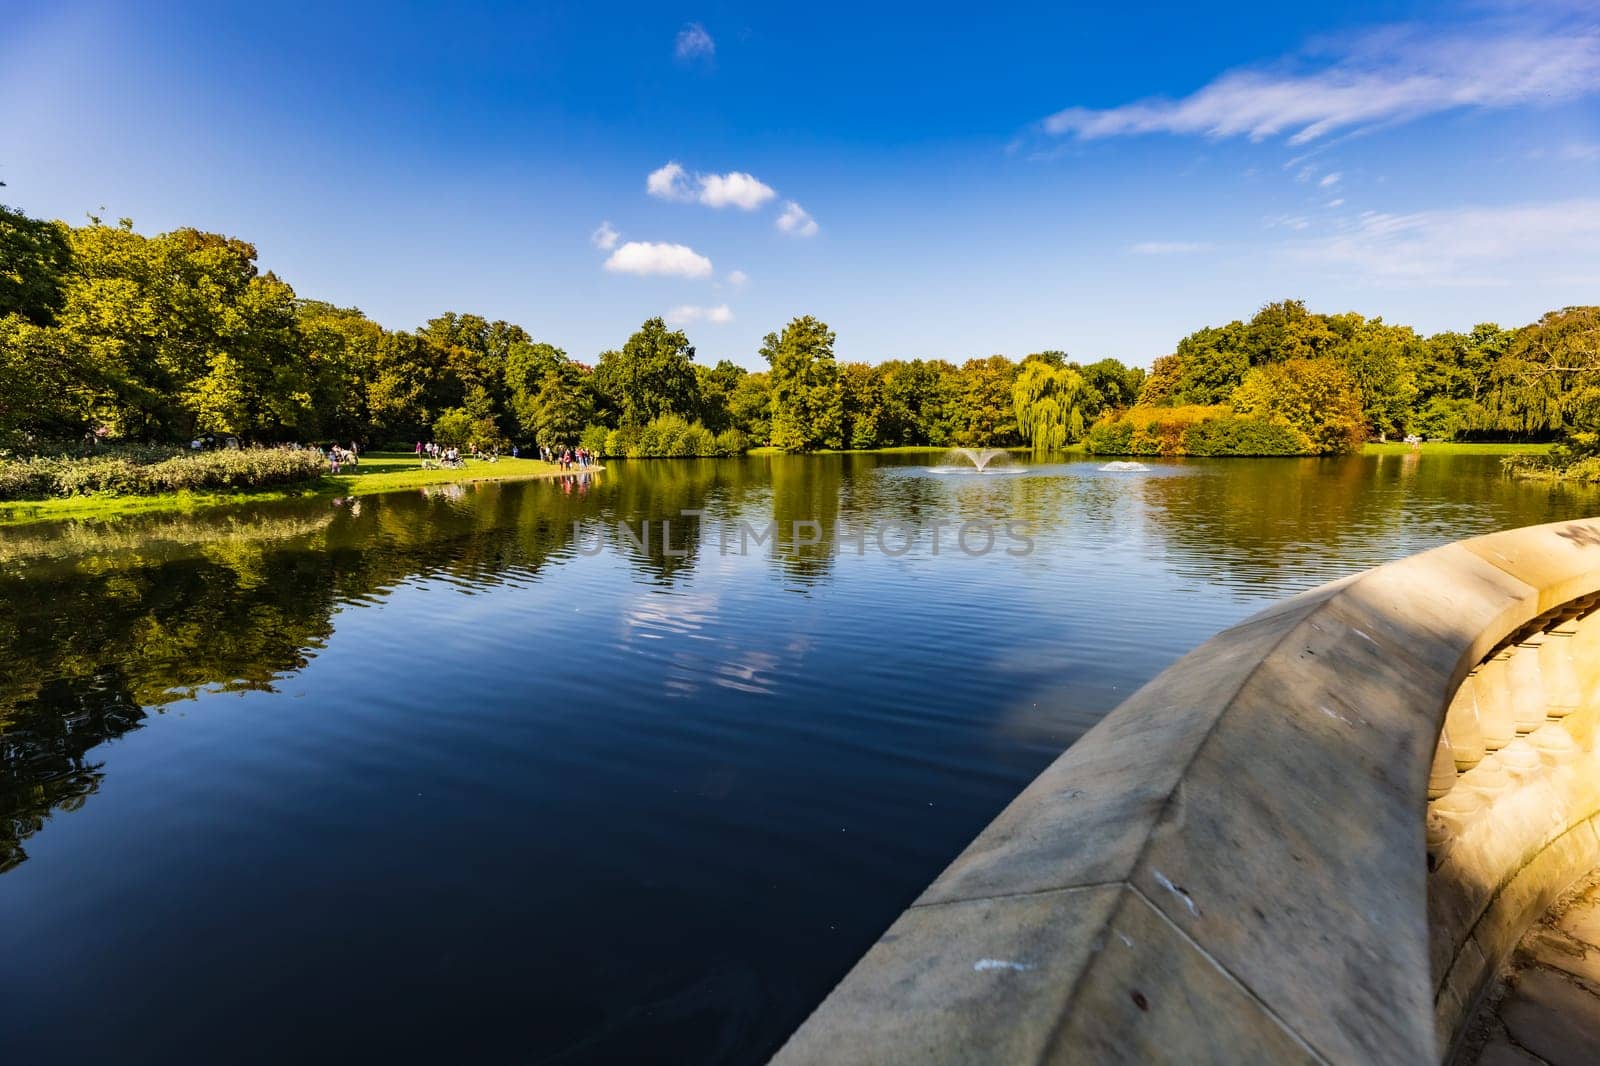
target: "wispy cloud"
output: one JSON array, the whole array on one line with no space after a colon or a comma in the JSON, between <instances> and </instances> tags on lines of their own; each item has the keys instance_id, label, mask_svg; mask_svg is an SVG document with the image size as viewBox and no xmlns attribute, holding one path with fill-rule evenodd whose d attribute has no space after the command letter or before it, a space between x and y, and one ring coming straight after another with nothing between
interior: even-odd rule
<instances>
[{"instance_id":1,"label":"wispy cloud","mask_svg":"<svg viewBox=\"0 0 1600 1066\"><path fill-rule=\"evenodd\" d=\"M774 189L748 173L735 171L724 174L696 174L691 177L681 164L671 161L647 175L646 188L648 194L656 198L676 202L696 202L715 208L733 206L745 210L753 210L774 199L777 194Z\"/></svg>"},{"instance_id":2,"label":"wispy cloud","mask_svg":"<svg viewBox=\"0 0 1600 1066\"><path fill-rule=\"evenodd\" d=\"M606 270L617 273L672 276L696 279L709 277L713 271L711 260L683 244L629 241L617 248L603 265Z\"/></svg>"},{"instance_id":3,"label":"wispy cloud","mask_svg":"<svg viewBox=\"0 0 1600 1066\"><path fill-rule=\"evenodd\" d=\"M727 275L727 283L736 288L741 288L748 283L749 277L744 271L735 269Z\"/></svg>"},{"instance_id":4,"label":"wispy cloud","mask_svg":"<svg viewBox=\"0 0 1600 1066\"><path fill-rule=\"evenodd\" d=\"M790 200L786 202L782 212L776 221L776 225L779 230L797 237L810 237L815 235L819 228L814 218L795 201Z\"/></svg>"},{"instance_id":5,"label":"wispy cloud","mask_svg":"<svg viewBox=\"0 0 1600 1066\"><path fill-rule=\"evenodd\" d=\"M675 37L674 54L681 61L690 61L700 59L710 60L715 55L715 41L702 25L692 22L684 25Z\"/></svg>"},{"instance_id":6,"label":"wispy cloud","mask_svg":"<svg viewBox=\"0 0 1600 1066\"><path fill-rule=\"evenodd\" d=\"M1321 178L1318 184L1322 188L1329 188L1341 181L1342 175L1339 171L1328 174Z\"/></svg>"},{"instance_id":7,"label":"wispy cloud","mask_svg":"<svg viewBox=\"0 0 1600 1066\"><path fill-rule=\"evenodd\" d=\"M1600 245L1600 199L1577 199L1562 201L1424 211L1406 214L1366 213L1332 236L1305 241L1291 250L1298 259L1319 265L1353 269L1361 275L1386 281L1438 285L1496 285L1518 280L1567 277L1593 260L1593 249Z\"/></svg>"},{"instance_id":8,"label":"wispy cloud","mask_svg":"<svg viewBox=\"0 0 1600 1066\"><path fill-rule=\"evenodd\" d=\"M702 321L717 325L727 324L734 320L733 312L726 303L712 307L706 307L686 305L677 307L667 312L665 319L668 324L683 325Z\"/></svg>"},{"instance_id":9,"label":"wispy cloud","mask_svg":"<svg viewBox=\"0 0 1600 1066\"><path fill-rule=\"evenodd\" d=\"M599 227L595 229L591 235L590 239L594 246L602 250L612 250L618 242L621 234L607 221L602 221Z\"/></svg>"},{"instance_id":10,"label":"wispy cloud","mask_svg":"<svg viewBox=\"0 0 1600 1066\"><path fill-rule=\"evenodd\" d=\"M1209 244L1197 242L1169 241L1149 241L1132 244L1127 251L1140 255L1176 255L1196 253L1210 248Z\"/></svg>"},{"instance_id":11,"label":"wispy cloud","mask_svg":"<svg viewBox=\"0 0 1600 1066\"><path fill-rule=\"evenodd\" d=\"M1363 36L1316 70L1293 69L1307 64L1284 62L1272 67L1230 71L1182 99L1152 99L1104 109L1070 107L1045 118L1043 128L1050 133L1088 139L1159 132L1225 138L1245 135L1255 141L1286 135L1290 144L1303 144L1334 132L1464 108L1502 108L1567 101L1600 92L1600 33L1591 26L1515 32L1487 24L1472 32L1435 37L1407 27Z\"/></svg>"}]
</instances>

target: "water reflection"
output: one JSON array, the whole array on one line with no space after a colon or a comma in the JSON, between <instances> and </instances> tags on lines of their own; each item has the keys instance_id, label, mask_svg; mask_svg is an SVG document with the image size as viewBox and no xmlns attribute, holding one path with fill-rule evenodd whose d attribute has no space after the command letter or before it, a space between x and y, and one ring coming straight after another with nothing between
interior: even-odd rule
<instances>
[{"instance_id":1,"label":"water reflection","mask_svg":"<svg viewBox=\"0 0 1600 1066\"><path fill-rule=\"evenodd\" d=\"M317 1033L329 1051L405 1057L448 1052L464 1018L494 1057L537 1051L562 1061L761 1061L900 908L1061 747L1181 652L1270 599L1457 536L1592 512L1595 492L1504 482L1493 459L1435 456L1163 464L1135 474L1051 461L1009 477L929 475L925 457L846 455L618 463L605 473L559 479L0 530L0 871L0 958L31 959L29 975L0 962L0 991L29 1022L8 1041L18 1053L71 1045L75 1002L135 1057L172 1057L181 1032L224 1040L256 1001ZM1033 529L1032 554L968 557L954 547L962 522L1020 522ZM115 1012L112 980L182 992L188 1021ZM832 535L895 526L916 538L912 552L891 557ZM776 524L782 542L724 552L720 530ZM149 901L174 882L210 886L178 912ZM394 1001L429 1001L432 1021L393 1029ZM649 546L573 529L651 528ZM817 523L822 543L791 546L794 524ZM345 1001L354 987L371 990L326 1018L315 1003ZM236 920L253 906L277 936ZM499 974L493 988L461 979L462 972ZM346 940L363 948L346 956L316 946Z\"/></svg>"}]
</instances>

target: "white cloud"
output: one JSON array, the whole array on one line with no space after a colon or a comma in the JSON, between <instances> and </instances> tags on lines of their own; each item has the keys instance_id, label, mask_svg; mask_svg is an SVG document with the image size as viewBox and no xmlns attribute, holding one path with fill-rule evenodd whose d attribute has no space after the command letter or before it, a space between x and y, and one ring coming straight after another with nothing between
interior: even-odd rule
<instances>
[{"instance_id":1,"label":"white cloud","mask_svg":"<svg viewBox=\"0 0 1600 1066\"><path fill-rule=\"evenodd\" d=\"M786 202L783 211L776 221L777 228L786 233L801 237L810 237L816 234L819 228L815 220L796 202L791 200Z\"/></svg>"},{"instance_id":2,"label":"white cloud","mask_svg":"<svg viewBox=\"0 0 1600 1066\"><path fill-rule=\"evenodd\" d=\"M1336 198L1327 202L1326 207L1333 209L1342 206L1346 201L1342 198Z\"/></svg>"},{"instance_id":3,"label":"white cloud","mask_svg":"<svg viewBox=\"0 0 1600 1066\"><path fill-rule=\"evenodd\" d=\"M735 206L748 211L759 207L776 196L775 190L746 172L731 172L725 175L708 174L696 176L701 188L698 197L700 203L715 208Z\"/></svg>"},{"instance_id":4,"label":"white cloud","mask_svg":"<svg viewBox=\"0 0 1600 1066\"><path fill-rule=\"evenodd\" d=\"M680 244L630 241L618 247L605 262L604 268L610 272L640 275L663 275L697 279L709 277L713 270L711 261L687 246Z\"/></svg>"},{"instance_id":5,"label":"white cloud","mask_svg":"<svg viewBox=\"0 0 1600 1066\"><path fill-rule=\"evenodd\" d=\"M677 58L686 61L704 58L708 60L715 55L715 41L702 25L692 22L685 25L676 36L674 51Z\"/></svg>"},{"instance_id":6,"label":"white cloud","mask_svg":"<svg viewBox=\"0 0 1600 1066\"><path fill-rule=\"evenodd\" d=\"M749 279L748 275L741 270L736 269L730 272L727 276L727 282L735 288L741 288L748 283Z\"/></svg>"},{"instance_id":7,"label":"white cloud","mask_svg":"<svg viewBox=\"0 0 1600 1066\"><path fill-rule=\"evenodd\" d=\"M1600 143L1571 142L1563 146L1559 154L1560 158L1566 161L1572 161L1591 162L1600 161Z\"/></svg>"},{"instance_id":8,"label":"white cloud","mask_svg":"<svg viewBox=\"0 0 1600 1066\"><path fill-rule=\"evenodd\" d=\"M1319 182L1319 187L1328 188L1338 183L1342 177L1342 173L1338 172L1333 172L1323 177Z\"/></svg>"},{"instance_id":9,"label":"white cloud","mask_svg":"<svg viewBox=\"0 0 1600 1066\"><path fill-rule=\"evenodd\" d=\"M1308 241L1292 250L1300 259L1317 264L1351 268L1362 276L1396 282L1443 285L1496 285L1539 278L1563 278L1593 260L1593 250L1600 241L1600 199L1576 199L1564 201L1425 211L1408 214L1365 213L1345 229L1329 237Z\"/></svg>"},{"instance_id":10,"label":"white cloud","mask_svg":"<svg viewBox=\"0 0 1600 1066\"><path fill-rule=\"evenodd\" d=\"M1129 251L1134 254L1147 255L1158 255L1187 254L1206 250L1211 246L1200 242L1162 241L1149 241L1136 243L1129 247Z\"/></svg>"},{"instance_id":11,"label":"white cloud","mask_svg":"<svg viewBox=\"0 0 1600 1066\"><path fill-rule=\"evenodd\" d=\"M681 325L702 321L718 325L726 324L733 321L734 317L732 310L725 304L712 307L704 307L685 305L670 310L665 317L666 322L673 325Z\"/></svg>"},{"instance_id":12,"label":"white cloud","mask_svg":"<svg viewBox=\"0 0 1600 1066\"><path fill-rule=\"evenodd\" d=\"M594 246L602 250L612 250L618 242L620 235L618 231L614 229L608 221L603 221L600 225L591 235L590 239Z\"/></svg>"},{"instance_id":13,"label":"white cloud","mask_svg":"<svg viewBox=\"0 0 1600 1066\"><path fill-rule=\"evenodd\" d=\"M776 191L749 173L735 171L724 174L696 174L691 177L682 165L673 160L649 174L646 181L647 194L660 199L677 202L696 202L715 208L734 206L746 210L754 210L777 196Z\"/></svg>"},{"instance_id":14,"label":"white cloud","mask_svg":"<svg viewBox=\"0 0 1600 1066\"><path fill-rule=\"evenodd\" d=\"M1153 99L1102 109L1071 107L1050 116L1042 122L1046 132L1085 139L1158 132L1219 137L1247 136L1254 141L1286 134L1290 144L1302 144L1338 130L1409 119L1460 108L1501 108L1572 100L1600 91L1600 32L1590 27L1514 32L1486 23L1472 33L1430 38L1412 29L1393 29L1361 38L1322 69L1296 73L1285 66L1229 71L1181 100Z\"/></svg>"},{"instance_id":15,"label":"white cloud","mask_svg":"<svg viewBox=\"0 0 1600 1066\"><path fill-rule=\"evenodd\" d=\"M670 161L648 175L646 186L648 194L657 198L672 201L687 202L695 197L688 181L685 169L675 161Z\"/></svg>"}]
</instances>

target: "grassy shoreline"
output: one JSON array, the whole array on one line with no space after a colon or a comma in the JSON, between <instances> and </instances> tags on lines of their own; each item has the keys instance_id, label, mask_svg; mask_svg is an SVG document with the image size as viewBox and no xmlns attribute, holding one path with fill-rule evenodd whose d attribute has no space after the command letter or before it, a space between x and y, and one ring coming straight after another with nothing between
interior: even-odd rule
<instances>
[{"instance_id":1,"label":"grassy shoreline","mask_svg":"<svg viewBox=\"0 0 1600 1066\"><path fill-rule=\"evenodd\" d=\"M1553 443L1515 443L1493 442L1481 443L1429 442L1421 445L1420 453L1435 455L1477 455L1496 456L1530 454L1539 455L1545 454L1553 447ZM1361 454L1372 455L1406 454L1418 450L1403 442L1365 443Z\"/></svg>"},{"instance_id":2,"label":"grassy shoreline","mask_svg":"<svg viewBox=\"0 0 1600 1066\"><path fill-rule=\"evenodd\" d=\"M222 505L326 497L363 496L441 484L520 480L572 473L555 464L529 459L503 457L494 463L469 459L462 469L423 469L415 456L407 453L371 453L351 472L349 467L338 475L325 475L318 484L240 492L180 492L143 496L101 494L38 500L0 502L0 527L62 519L105 518L164 511L186 512Z\"/></svg>"},{"instance_id":3,"label":"grassy shoreline","mask_svg":"<svg viewBox=\"0 0 1600 1066\"><path fill-rule=\"evenodd\" d=\"M0 503L0 527L60 519L107 518L162 511L187 512L215 506L319 497L362 496L442 484L517 480L554 476L571 472L538 460L503 457L496 463L469 459L462 470L424 469L410 453L373 453L363 458L356 471L325 476L318 485L244 492L187 492L142 496L96 495ZM1550 444L1433 442L1421 445L1420 453L1434 455L1494 455L1545 454ZM830 454L944 453L950 449L932 446L904 446L879 449L841 449ZM1404 442L1367 443L1360 454L1373 456L1410 454L1415 450ZM750 455L786 454L779 448L752 448Z\"/></svg>"}]
</instances>

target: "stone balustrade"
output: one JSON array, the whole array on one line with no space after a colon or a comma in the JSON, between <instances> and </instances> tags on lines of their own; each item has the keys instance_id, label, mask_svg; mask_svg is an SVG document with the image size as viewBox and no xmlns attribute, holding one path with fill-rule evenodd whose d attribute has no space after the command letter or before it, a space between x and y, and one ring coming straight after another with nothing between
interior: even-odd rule
<instances>
[{"instance_id":1,"label":"stone balustrade","mask_svg":"<svg viewBox=\"0 0 1600 1066\"><path fill-rule=\"evenodd\" d=\"M1448 706L1429 777L1426 831L1429 877L1430 961L1436 984L1437 1027L1442 1047L1452 1046L1478 996L1528 926L1544 912L1562 889L1600 863L1595 817L1600 808L1600 750L1596 743L1600 704L1600 597L1584 596L1555 607L1521 627L1468 673Z\"/></svg>"},{"instance_id":2,"label":"stone balustrade","mask_svg":"<svg viewBox=\"0 0 1600 1066\"><path fill-rule=\"evenodd\" d=\"M1600 520L1513 530L1444 546L1316 589L1271 607L1203 644L1133 695L1047 768L891 926L776 1056L780 1064L920 1062L1439 1062L1450 1053L1477 998L1523 930L1565 887L1600 862L1600 752Z\"/></svg>"}]
</instances>

